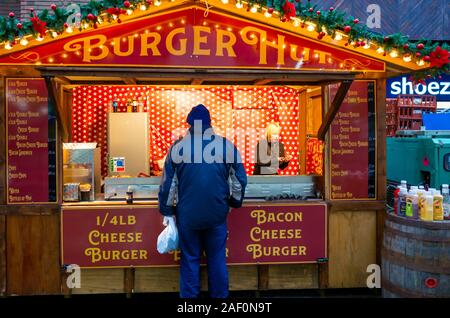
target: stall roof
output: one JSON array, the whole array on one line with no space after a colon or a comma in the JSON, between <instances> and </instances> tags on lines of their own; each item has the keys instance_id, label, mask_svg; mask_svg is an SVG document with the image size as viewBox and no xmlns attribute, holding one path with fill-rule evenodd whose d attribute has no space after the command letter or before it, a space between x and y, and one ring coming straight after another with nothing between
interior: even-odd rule
<instances>
[{"instance_id":1,"label":"stall roof","mask_svg":"<svg viewBox=\"0 0 450 318\"><path fill-rule=\"evenodd\" d=\"M319 70L323 74L338 72L344 77L354 77L357 72L388 72L392 74L408 72L424 69L428 65L419 65L413 61L404 61L403 58L380 54L374 45L369 45L364 48L357 48L346 45L345 33L340 41L327 36L321 40L317 40L317 32L299 27L294 19L289 22L282 22L278 17L267 17L261 12L252 13L238 7L231 1L210 0L203 2L188 0L176 0L162 3L158 6L152 6L144 11L136 10L132 13L123 17L120 26L116 21L104 22L95 29L88 26L83 31L75 30L71 33L66 32L54 38L48 36L40 41L30 37L26 46L16 45L8 50L3 45L0 49L0 64L20 64L50 66L55 71L62 66L80 66L87 71L82 75L88 77L93 67L110 66L120 67L129 66L129 63L106 65L94 60L79 64L74 63L68 52L54 50L59 43L67 49L67 45L71 40L73 53L79 53L83 48L72 40L79 38L111 31L110 34L117 36L129 35L130 27L137 24L153 23L157 20L160 25L171 20L169 18L181 18L175 12L185 12L189 9L201 10L201 14L206 18L215 19L229 19L230 24L243 22L250 25L250 31L256 27L260 27L270 34L277 35L280 41L286 39L286 44L291 39L295 39L300 48L303 42L312 47L313 52L320 51L324 46L334 54L343 54L349 56L343 60L339 55L340 65L346 64L344 67L314 67L315 73ZM311 72L304 67L286 67L283 73L288 81L289 74ZM254 68L245 63L237 67L244 69L269 69L273 70L285 68L276 65L279 60L272 65L259 67L255 63ZM208 70L201 75L215 76L215 69L224 71L225 65L215 65L206 63L204 67ZM171 58L158 65L164 68L175 60ZM52 53L58 53L63 57L56 61ZM224 29L220 35L226 37L230 35ZM246 56L244 55L237 60L245 62ZM200 68L195 63L188 68ZM271 51L276 51L272 45L268 43ZM298 45L291 46L287 48L294 50ZM199 15L194 15L192 19L197 20ZM104 77L109 76L105 69ZM177 68L187 65L176 65ZM81 67L72 69L79 71ZM158 73L157 68L152 74ZM141 63L141 68L147 66ZM64 63L64 59L71 60ZM234 64L229 68L236 68ZM228 52L226 47L221 48ZM122 29L122 34L117 34ZM255 44L247 41L247 44Z\"/></svg>"}]
</instances>

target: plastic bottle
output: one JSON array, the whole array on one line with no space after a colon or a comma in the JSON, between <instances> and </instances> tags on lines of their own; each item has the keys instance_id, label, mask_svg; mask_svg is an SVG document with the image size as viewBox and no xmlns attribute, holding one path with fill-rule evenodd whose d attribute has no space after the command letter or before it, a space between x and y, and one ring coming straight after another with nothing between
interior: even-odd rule
<instances>
[{"instance_id":1,"label":"plastic bottle","mask_svg":"<svg viewBox=\"0 0 450 318\"><path fill-rule=\"evenodd\" d=\"M409 217L417 219L418 217L418 200L419 198L417 193L417 189L413 188L408 194L406 198L406 211L405 213L406 217Z\"/></svg>"},{"instance_id":2,"label":"plastic bottle","mask_svg":"<svg viewBox=\"0 0 450 318\"><path fill-rule=\"evenodd\" d=\"M419 198L419 219L423 218L422 217L422 213L424 213L425 203L425 195L428 193L422 188L421 190L419 186L419 190L417 190L417 195Z\"/></svg>"},{"instance_id":3,"label":"plastic bottle","mask_svg":"<svg viewBox=\"0 0 450 318\"><path fill-rule=\"evenodd\" d=\"M402 216L404 217L406 214L406 197L408 193L407 189L401 186L398 198L398 210L397 215Z\"/></svg>"},{"instance_id":4,"label":"plastic bottle","mask_svg":"<svg viewBox=\"0 0 450 318\"><path fill-rule=\"evenodd\" d=\"M443 214L444 220L450 220L450 202L449 185L447 184L443 184L442 186L443 204Z\"/></svg>"},{"instance_id":5,"label":"plastic bottle","mask_svg":"<svg viewBox=\"0 0 450 318\"><path fill-rule=\"evenodd\" d=\"M112 103L113 112L117 112L118 110L118 104L117 97L115 94L114 99Z\"/></svg>"},{"instance_id":6,"label":"plastic bottle","mask_svg":"<svg viewBox=\"0 0 450 318\"><path fill-rule=\"evenodd\" d=\"M126 193L126 203L129 204L133 204L133 188L130 186L129 185Z\"/></svg>"},{"instance_id":7,"label":"plastic bottle","mask_svg":"<svg viewBox=\"0 0 450 318\"><path fill-rule=\"evenodd\" d=\"M440 192L439 190L436 190L434 195L433 198L433 220L436 221L442 221L443 219L443 197Z\"/></svg>"},{"instance_id":8,"label":"plastic bottle","mask_svg":"<svg viewBox=\"0 0 450 318\"><path fill-rule=\"evenodd\" d=\"M433 204L434 196L429 192L423 196L424 200L423 206L422 207L422 211L420 214L421 220L428 221L433 221Z\"/></svg>"},{"instance_id":9,"label":"plastic bottle","mask_svg":"<svg viewBox=\"0 0 450 318\"><path fill-rule=\"evenodd\" d=\"M398 186L397 187L393 193L394 197L394 208L393 212L396 216L398 213L398 201L399 193L401 188L402 187Z\"/></svg>"},{"instance_id":10,"label":"plastic bottle","mask_svg":"<svg viewBox=\"0 0 450 318\"><path fill-rule=\"evenodd\" d=\"M401 180L401 182L400 186L407 189L407 181L405 180Z\"/></svg>"}]
</instances>

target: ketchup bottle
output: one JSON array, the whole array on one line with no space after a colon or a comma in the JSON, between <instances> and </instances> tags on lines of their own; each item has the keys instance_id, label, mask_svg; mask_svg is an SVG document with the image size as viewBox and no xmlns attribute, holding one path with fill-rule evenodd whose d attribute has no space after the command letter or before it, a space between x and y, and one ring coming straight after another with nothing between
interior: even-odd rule
<instances>
[{"instance_id":1,"label":"ketchup bottle","mask_svg":"<svg viewBox=\"0 0 450 318\"><path fill-rule=\"evenodd\" d=\"M400 190L400 186L398 186L394 192L394 212L392 212L396 215L397 215L398 207L398 199Z\"/></svg>"}]
</instances>

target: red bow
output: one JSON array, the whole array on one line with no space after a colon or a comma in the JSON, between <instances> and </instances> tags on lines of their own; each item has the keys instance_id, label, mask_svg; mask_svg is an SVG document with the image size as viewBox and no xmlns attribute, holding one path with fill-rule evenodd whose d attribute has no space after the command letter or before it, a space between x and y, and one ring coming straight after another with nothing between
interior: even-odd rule
<instances>
[{"instance_id":1,"label":"red bow","mask_svg":"<svg viewBox=\"0 0 450 318\"><path fill-rule=\"evenodd\" d=\"M33 26L34 30L38 33L39 33L40 37L44 37L46 33L47 29L46 26L46 22L39 19L35 13L34 15L30 20Z\"/></svg>"},{"instance_id":2,"label":"red bow","mask_svg":"<svg viewBox=\"0 0 450 318\"><path fill-rule=\"evenodd\" d=\"M435 50L436 51L431 52L430 55L430 67L436 67L441 68L448 63L449 63L449 53L447 50L443 49L439 46L437 46Z\"/></svg>"},{"instance_id":3,"label":"red bow","mask_svg":"<svg viewBox=\"0 0 450 318\"><path fill-rule=\"evenodd\" d=\"M115 15L119 16L121 14L125 14L126 12L127 11L119 8L112 7L107 9L107 13L111 15Z\"/></svg>"},{"instance_id":4,"label":"red bow","mask_svg":"<svg viewBox=\"0 0 450 318\"><path fill-rule=\"evenodd\" d=\"M295 17L296 15L296 11L294 3L291 3L291 2L287 0L283 6L282 8L285 16L288 21L291 17Z\"/></svg>"}]
</instances>

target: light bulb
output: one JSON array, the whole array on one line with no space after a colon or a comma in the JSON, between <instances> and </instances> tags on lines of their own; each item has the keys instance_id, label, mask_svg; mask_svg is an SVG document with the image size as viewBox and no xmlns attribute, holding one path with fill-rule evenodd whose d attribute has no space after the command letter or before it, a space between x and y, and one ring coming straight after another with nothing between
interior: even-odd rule
<instances>
[{"instance_id":1,"label":"light bulb","mask_svg":"<svg viewBox=\"0 0 450 318\"><path fill-rule=\"evenodd\" d=\"M68 28L67 26L66 32L68 33L72 33L73 31L73 29L70 25Z\"/></svg>"},{"instance_id":2,"label":"light bulb","mask_svg":"<svg viewBox=\"0 0 450 318\"><path fill-rule=\"evenodd\" d=\"M36 39L36 40L40 42L44 40L44 38L39 35Z\"/></svg>"},{"instance_id":3,"label":"light bulb","mask_svg":"<svg viewBox=\"0 0 450 318\"><path fill-rule=\"evenodd\" d=\"M404 55L403 57L403 61L406 62L411 62L412 58L411 55Z\"/></svg>"},{"instance_id":4,"label":"light bulb","mask_svg":"<svg viewBox=\"0 0 450 318\"><path fill-rule=\"evenodd\" d=\"M229 0L220 0L223 2L221 3L228 4L229 2Z\"/></svg>"},{"instance_id":5,"label":"light bulb","mask_svg":"<svg viewBox=\"0 0 450 318\"><path fill-rule=\"evenodd\" d=\"M425 65L425 61L424 63L423 59L420 60L415 63L419 66L421 66Z\"/></svg>"},{"instance_id":6,"label":"light bulb","mask_svg":"<svg viewBox=\"0 0 450 318\"><path fill-rule=\"evenodd\" d=\"M131 9L127 9L126 13L127 11L127 15L131 15L133 12L133 10Z\"/></svg>"},{"instance_id":7,"label":"light bulb","mask_svg":"<svg viewBox=\"0 0 450 318\"><path fill-rule=\"evenodd\" d=\"M7 42L4 47L6 50L11 50L12 48L11 44L8 42Z\"/></svg>"},{"instance_id":8,"label":"light bulb","mask_svg":"<svg viewBox=\"0 0 450 318\"><path fill-rule=\"evenodd\" d=\"M253 13L256 13L257 12L257 8L255 4L251 9L250 11Z\"/></svg>"},{"instance_id":9,"label":"light bulb","mask_svg":"<svg viewBox=\"0 0 450 318\"><path fill-rule=\"evenodd\" d=\"M146 11L147 9L146 5L142 4L140 7L141 12L142 11Z\"/></svg>"},{"instance_id":10,"label":"light bulb","mask_svg":"<svg viewBox=\"0 0 450 318\"><path fill-rule=\"evenodd\" d=\"M377 53L382 54L384 53L384 49L381 47L380 46L377 50Z\"/></svg>"},{"instance_id":11,"label":"light bulb","mask_svg":"<svg viewBox=\"0 0 450 318\"><path fill-rule=\"evenodd\" d=\"M236 7L240 9L241 8L243 8L243 3L241 2L237 2L236 5Z\"/></svg>"},{"instance_id":12,"label":"light bulb","mask_svg":"<svg viewBox=\"0 0 450 318\"><path fill-rule=\"evenodd\" d=\"M154 4L156 6L160 6L161 5L161 1L157 0L156 0Z\"/></svg>"},{"instance_id":13,"label":"light bulb","mask_svg":"<svg viewBox=\"0 0 450 318\"><path fill-rule=\"evenodd\" d=\"M312 23L308 25L307 30L311 32L315 30L316 27L314 23L313 25Z\"/></svg>"},{"instance_id":14,"label":"light bulb","mask_svg":"<svg viewBox=\"0 0 450 318\"><path fill-rule=\"evenodd\" d=\"M28 44L28 40L27 40L24 38L23 37L20 41L20 44L24 46L26 46Z\"/></svg>"},{"instance_id":15,"label":"light bulb","mask_svg":"<svg viewBox=\"0 0 450 318\"><path fill-rule=\"evenodd\" d=\"M335 40L339 41L343 39L342 34L338 32L336 32L334 39Z\"/></svg>"},{"instance_id":16,"label":"light bulb","mask_svg":"<svg viewBox=\"0 0 450 318\"><path fill-rule=\"evenodd\" d=\"M396 50L392 50L389 54L392 58L394 58L398 56L398 52Z\"/></svg>"}]
</instances>

